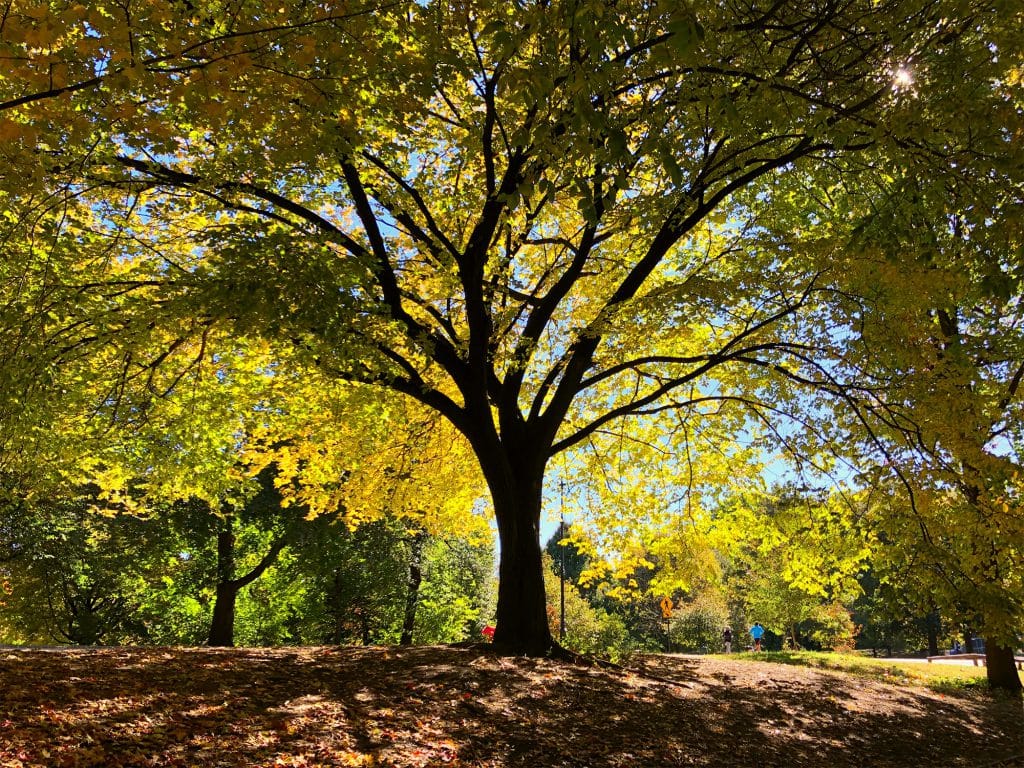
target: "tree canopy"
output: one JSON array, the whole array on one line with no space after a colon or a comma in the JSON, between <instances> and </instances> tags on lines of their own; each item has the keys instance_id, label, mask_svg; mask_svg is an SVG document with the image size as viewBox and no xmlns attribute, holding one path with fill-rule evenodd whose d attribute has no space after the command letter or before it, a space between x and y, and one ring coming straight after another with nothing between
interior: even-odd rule
<instances>
[{"instance_id":1,"label":"tree canopy","mask_svg":"<svg viewBox=\"0 0 1024 768\"><path fill-rule=\"evenodd\" d=\"M916 0L832 3L582 1L236 4L180 2L12 4L3 17L0 55L12 63L0 80L0 193L3 203L5 337L7 353L2 408L18 415L21 435L82 363L109 360L105 406L122 390L167 394L204 360L207 340L219 337L259 339L287 348L288 368L393 390L442 415L468 443L490 492L502 545L496 643L505 649L545 654L553 646L545 613L539 526L545 473L552 456L632 443L652 455L683 456L705 435L722 461L703 464L723 475L752 439L787 438L778 414L795 410L821 420L835 400L846 404L864 426L882 398L845 374L854 337L842 298L855 295L864 249L827 247L824 232L855 245L857 208L842 210L843 189L864 173L890 178L894 244L918 242L907 179L922 179L926 215L943 230L955 205L979 229L1020 203L1021 15L1014 4ZM970 275L984 289L1014 291L1018 250L993 254Z\"/></svg>"}]
</instances>

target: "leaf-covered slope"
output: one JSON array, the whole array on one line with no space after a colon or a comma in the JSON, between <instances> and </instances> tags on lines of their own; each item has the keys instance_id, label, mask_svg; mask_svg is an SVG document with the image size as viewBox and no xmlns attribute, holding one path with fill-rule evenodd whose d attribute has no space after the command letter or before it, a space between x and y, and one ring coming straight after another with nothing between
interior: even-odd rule
<instances>
[{"instance_id":1,"label":"leaf-covered slope","mask_svg":"<svg viewBox=\"0 0 1024 768\"><path fill-rule=\"evenodd\" d=\"M113 649L66 651L4 651L0 657L0 767L75 766L518 766L827 766L986 765L1024 752L1020 702L983 697L961 700L921 689L903 688L832 673L767 664L658 656L648 661L649 676L534 659L497 657L480 648L425 647L410 649Z\"/></svg>"}]
</instances>

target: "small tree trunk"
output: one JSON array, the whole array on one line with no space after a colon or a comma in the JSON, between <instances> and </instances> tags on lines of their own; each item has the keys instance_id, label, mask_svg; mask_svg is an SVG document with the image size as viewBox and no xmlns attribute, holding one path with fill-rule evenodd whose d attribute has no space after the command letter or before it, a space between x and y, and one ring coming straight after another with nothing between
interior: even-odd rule
<instances>
[{"instance_id":1,"label":"small tree trunk","mask_svg":"<svg viewBox=\"0 0 1024 768\"><path fill-rule=\"evenodd\" d=\"M216 596L208 639L208 645L229 647L233 645L233 628L238 587L234 586L234 544L235 540L231 518L226 518L217 536L217 575Z\"/></svg>"},{"instance_id":2,"label":"small tree trunk","mask_svg":"<svg viewBox=\"0 0 1024 768\"><path fill-rule=\"evenodd\" d=\"M407 579L407 592L402 634L400 640L400 645L407 646L412 644L415 625L415 619L419 596L419 591L422 580L422 554L427 534L423 531L418 531L412 538L410 544L410 555Z\"/></svg>"},{"instance_id":3,"label":"small tree trunk","mask_svg":"<svg viewBox=\"0 0 1024 768\"><path fill-rule=\"evenodd\" d=\"M939 655L939 616L938 612L933 610L928 616L925 625L928 629L928 655L933 656Z\"/></svg>"},{"instance_id":4,"label":"small tree trunk","mask_svg":"<svg viewBox=\"0 0 1024 768\"><path fill-rule=\"evenodd\" d=\"M1022 692L1022 685L1014 659L1013 649L998 644L990 639L986 639L986 667L988 683L991 688L1009 691L1019 696Z\"/></svg>"},{"instance_id":5,"label":"small tree trunk","mask_svg":"<svg viewBox=\"0 0 1024 768\"><path fill-rule=\"evenodd\" d=\"M237 595L239 590L230 582L217 584L216 595L207 645L215 647L230 647L234 646L233 633Z\"/></svg>"},{"instance_id":6,"label":"small tree trunk","mask_svg":"<svg viewBox=\"0 0 1024 768\"><path fill-rule=\"evenodd\" d=\"M258 564L241 578L234 578L235 566L235 538L233 532L232 519L228 517L218 535L218 563L217 567L218 579L215 602L208 644L212 646L233 646L233 629L236 599L239 591L259 578L275 561L288 542L287 535L282 535L272 542L270 547Z\"/></svg>"},{"instance_id":7,"label":"small tree trunk","mask_svg":"<svg viewBox=\"0 0 1024 768\"><path fill-rule=\"evenodd\" d=\"M334 594L328 596L328 609L330 614L333 619L333 634L329 635L327 642L334 644L341 644L345 635L345 615L341 603L341 592L343 584L343 579L341 569L337 569L334 573L333 583L334 589Z\"/></svg>"},{"instance_id":8,"label":"small tree trunk","mask_svg":"<svg viewBox=\"0 0 1024 768\"><path fill-rule=\"evenodd\" d=\"M94 592L96 585L92 583L88 588L84 588L78 594L69 588L65 588L64 601L69 619L67 632L63 633L72 643L82 646L90 646L99 645L102 637L106 631L104 618L99 609L102 601L96 599Z\"/></svg>"},{"instance_id":9,"label":"small tree trunk","mask_svg":"<svg viewBox=\"0 0 1024 768\"><path fill-rule=\"evenodd\" d=\"M372 642L369 619L365 611L359 609L357 613L360 622L361 630L361 641L364 646L370 646Z\"/></svg>"}]
</instances>

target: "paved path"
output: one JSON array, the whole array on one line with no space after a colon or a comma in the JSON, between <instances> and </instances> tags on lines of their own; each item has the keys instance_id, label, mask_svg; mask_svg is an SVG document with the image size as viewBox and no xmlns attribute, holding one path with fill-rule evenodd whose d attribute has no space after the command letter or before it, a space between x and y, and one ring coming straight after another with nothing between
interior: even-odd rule
<instances>
[{"instance_id":1,"label":"paved path","mask_svg":"<svg viewBox=\"0 0 1024 768\"><path fill-rule=\"evenodd\" d=\"M941 659L933 660L932 663L945 664L953 664L971 666L975 666L974 662L971 658L962 659L955 656L949 656ZM913 663L928 663L927 658L909 657L904 658L896 657L878 657L878 660L900 663L906 662Z\"/></svg>"}]
</instances>

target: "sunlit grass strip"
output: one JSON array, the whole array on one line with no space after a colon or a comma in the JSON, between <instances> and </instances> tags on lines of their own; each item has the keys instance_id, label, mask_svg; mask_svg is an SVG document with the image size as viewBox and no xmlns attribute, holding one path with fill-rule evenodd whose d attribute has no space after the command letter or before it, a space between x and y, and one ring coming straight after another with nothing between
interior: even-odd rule
<instances>
[{"instance_id":1,"label":"sunlit grass strip","mask_svg":"<svg viewBox=\"0 0 1024 768\"><path fill-rule=\"evenodd\" d=\"M778 663L838 671L891 683L924 686L939 690L953 688L970 688L986 686L986 672L984 666L963 665L940 662L930 663L900 662L889 659L878 659L851 654L804 651L746 653L732 654L727 658L744 661L756 661Z\"/></svg>"}]
</instances>

